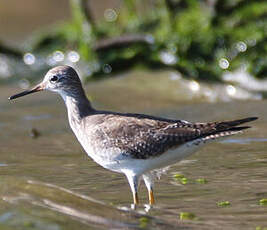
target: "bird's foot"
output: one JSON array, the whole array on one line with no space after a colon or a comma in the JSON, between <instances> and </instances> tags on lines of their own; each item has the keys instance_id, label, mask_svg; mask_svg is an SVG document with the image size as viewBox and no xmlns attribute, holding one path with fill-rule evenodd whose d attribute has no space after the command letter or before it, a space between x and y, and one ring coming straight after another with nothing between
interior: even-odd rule
<instances>
[{"instance_id":1,"label":"bird's foot","mask_svg":"<svg viewBox=\"0 0 267 230\"><path fill-rule=\"evenodd\" d=\"M145 204L144 207L145 212L147 212L147 213L154 207L150 204Z\"/></svg>"},{"instance_id":2,"label":"bird's foot","mask_svg":"<svg viewBox=\"0 0 267 230\"><path fill-rule=\"evenodd\" d=\"M137 204L131 204L131 208L132 210L136 210L137 206Z\"/></svg>"}]
</instances>

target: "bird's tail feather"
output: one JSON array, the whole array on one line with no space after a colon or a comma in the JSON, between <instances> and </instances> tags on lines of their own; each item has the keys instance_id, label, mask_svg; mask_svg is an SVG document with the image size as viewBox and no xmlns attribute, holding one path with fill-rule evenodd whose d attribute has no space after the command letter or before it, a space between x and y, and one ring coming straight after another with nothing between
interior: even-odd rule
<instances>
[{"instance_id":1,"label":"bird's tail feather","mask_svg":"<svg viewBox=\"0 0 267 230\"><path fill-rule=\"evenodd\" d=\"M251 128L250 126L240 126L238 125L253 121L259 118L255 117L249 117L243 119L231 121L217 122L214 123L214 126L210 131L203 134L203 138L213 139L226 136L233 135L241 132L246 129Z\"/></svg>"},{"instance_id":2,"label":"bird's tail feather","mask_svg":"<svg viewBox=\"0 0 267 230\"><path fill-rule=\"evenodd\" d=\"M227 121L216 123L215 129L219 131L219 130L223 130L232 129L232 128L245 123L253 121L259 118L255 117L249 117L247 118L241 119L239 120ZM251 128L248 126L246 126L242 129ZM241 126L242 127L237 127L239 128L243 127Z\"/></svg>"}]
</instances>

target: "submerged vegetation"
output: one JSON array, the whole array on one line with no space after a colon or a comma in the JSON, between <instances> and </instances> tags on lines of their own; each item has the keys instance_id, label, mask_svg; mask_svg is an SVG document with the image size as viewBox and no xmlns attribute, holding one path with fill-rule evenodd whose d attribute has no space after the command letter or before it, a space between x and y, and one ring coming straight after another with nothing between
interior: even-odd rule
<instances>
[{"instance_id":1,"label":"submerged vegetation","mask_svg":"<svg viewBox=\"0 0 267 230\"><path fill-rule=\"evenodd\" d=\"M220 207L224 207L229 206L232 204L228 201L219 201L221 202L217 202L217 206Z\"/></svg>"},{"instance_id":2,"label":"submerged vegetation","mask_svg":"<svg viewBox=\"0 0 267 230\"><path fill-rule=\"evenodd\" d=\"M42 31L32 42L29 52L48 55L56 51L61 51L55 54L60 58L60 52L68 53L72 50L76 52L69 54L77 61L77 54L82 60L87 62L89 67L88 76L97 76L101 74L126 70L136 66L141 66L149 69L162 68L169 68L177 70L187 77L196 79L220 81L224 71L233 70L244 68L255 76L264 78L267 74L267 58L266 54L267 48L267 19L266 15L267 7L267 2L262 0L249 1L245 0L155 0L151 1L131 0L124 0L117 9L106 9L103 19L95 20L92 14L90 6L86 0L70 0L72 19L47 31Z\"/></svg>"}]
</instances>

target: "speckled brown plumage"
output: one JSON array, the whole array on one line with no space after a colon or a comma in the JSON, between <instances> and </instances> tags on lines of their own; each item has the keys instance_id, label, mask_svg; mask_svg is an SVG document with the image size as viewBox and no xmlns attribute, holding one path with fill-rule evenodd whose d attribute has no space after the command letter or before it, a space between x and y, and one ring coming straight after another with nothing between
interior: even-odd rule
<instances>
[{"instance_id":1,"label":"speckled brown plumage","mask_svg":"<svg viewBox=\"0 0 267 230\"><path fill-rule=\"evenodd\" d=\"M147 159L151 157L155 157L162 154L171 148L177 148L178 146L190 141L228 131L236 131L236 132L249 127L235 127L237 125L254 120L254 118L248 118L240 120L227 122L197 123L190 123L180 120L172 120L137 114L123 114L107 112L98 112L95 114L90 115L87 119L89 123L94 124L94 133L89 135L94 139L91 141L96 143L102 147L107 149L116 147L120 149L124 154L136 159ZM89 133L91 129L87 129Z\"/></svg>"}]
</instances>

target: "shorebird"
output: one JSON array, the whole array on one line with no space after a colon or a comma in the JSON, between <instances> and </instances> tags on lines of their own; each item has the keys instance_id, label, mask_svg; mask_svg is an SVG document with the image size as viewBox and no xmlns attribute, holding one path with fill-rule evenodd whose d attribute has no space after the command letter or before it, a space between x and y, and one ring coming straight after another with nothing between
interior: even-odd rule
<instances>
[{"instance_id":1,"label":"shorebird","mask_svg":"<svg viewBox=\"0 0 267 230\"><path fill-rule=\"evenodd\" d=\"M218 122L200 123L193 123L183 120L175 120L140 114L121 113L115 112L97 110L93 108L90 102L87 98L78 75L72 67L68 66L58 66L48 71L42 82L30 90L11 96L10 100L29 94L45 90L48 90L60 94L64 101L67 108L69 124L81 145L87 153L96 163L109 170L125 174L127 178L132 192L134 205L139 204L137 192L140 180L143 179L148 190L149 204L153 205L155 201L153 192L154 170L160 169L173 164L194 153L199 147L212 140L242 132L243 130L251 127L238 125L258 119L255 117L250 117L238 120Z\"/></svg>"}]
</instances>

